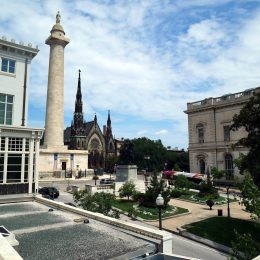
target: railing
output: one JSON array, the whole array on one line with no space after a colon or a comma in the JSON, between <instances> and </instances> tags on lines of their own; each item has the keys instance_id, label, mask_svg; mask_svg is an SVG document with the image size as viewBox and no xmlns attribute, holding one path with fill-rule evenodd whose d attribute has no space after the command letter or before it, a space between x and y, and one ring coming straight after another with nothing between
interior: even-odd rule
<instances>
[{"instance_id":1,"label":"railing","mask_svg":"<svg viewBox=\"0 0 260 260\"><path fill-rule=\"evenodd\" d=\"M242 100L246 100L248 99L255 93L256 89L248 89L250 90L245 90L245 91L232 94L223 95L223 96L215 98L208 98L203 100L190 103L187 104L188 111L190 109L195 109L199 107L216 105L221 104L226 102L230 102L238 100L240 101ZM260 88L256 88L259 89L260 91Z\"/></svg>"}]
</instances>

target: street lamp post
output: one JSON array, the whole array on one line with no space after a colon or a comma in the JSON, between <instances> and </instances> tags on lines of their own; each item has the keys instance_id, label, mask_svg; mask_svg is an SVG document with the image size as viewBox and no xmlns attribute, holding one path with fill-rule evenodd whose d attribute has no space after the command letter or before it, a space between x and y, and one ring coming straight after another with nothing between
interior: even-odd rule
<instances>
[{"instance_id":1,"label":"street lamp post","mask_svg":"<svg viewBox=\"0 0 260 260\"><path fill-rule=\"evenodd\" d=\"M160 193L156 199L156 204L158 208L159 212L159 229L162 230L162 208L164 205L164 200L162 196L161 195Z\"/></svg>"},{"instance_id":2,"label":"street lamp post","mask_svg":"<svg viewBox=\"0 0 260 260\"><path fill-rule=\"evenodd\" d=\"M228 218L230 218L230 206L229 193L229 187L227 187L227 208Z\"/></svg>"}]
</instances>

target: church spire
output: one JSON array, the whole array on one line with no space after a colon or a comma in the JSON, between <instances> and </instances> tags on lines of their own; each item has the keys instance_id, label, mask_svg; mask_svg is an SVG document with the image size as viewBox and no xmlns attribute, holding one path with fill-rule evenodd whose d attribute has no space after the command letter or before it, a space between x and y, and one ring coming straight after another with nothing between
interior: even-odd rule
<instances>
[{"instance_id":1,"label":"church spire","mask_svg":"<svg viewBox=\"0 0 260 260\"><path fill-rule=\"evenodd\" d=\"M76 97L75 106L75 113L82 113L82 100L81 85L81 80L80 76L81 70L79 70L78 85Z\"/></svg>"},{"instance_id":2,"label":"church spire","mask_svg":"<svg viewBox=\"0 0 260 260\"><path fill-rule=\"evenodd\" d=\"M108 110L108 116L106 130L106 136L108 137L112 136L112 132L111 121L110 114L110 110Z\"/></svg>"},{"instance_id":3,"label":"church spire","mask_svg":"<svg viewBox=\"0 0 260 260\"><path fill-rule=\"evenodd\" d=\"M108 117L107 122L107 126L110 126L111 128L111 123L110 114L110 110L108 110Z\"/></svg>"},{"instance_id":4,"label":"church spire","mask_svg":"<svg viewBox=\"0 0 260 260\"><path fill-rule=\"evenodd\" d=\"M75 105L74 118L73 122L73 126L76 132L83 131L82 129L83 129L84 120L83 115L83 111L82 107L83 107L82 101L81 86L81 82L80 73L81 71L79 70L78 84L76 96Z\"/></svg>"}]
</instances>

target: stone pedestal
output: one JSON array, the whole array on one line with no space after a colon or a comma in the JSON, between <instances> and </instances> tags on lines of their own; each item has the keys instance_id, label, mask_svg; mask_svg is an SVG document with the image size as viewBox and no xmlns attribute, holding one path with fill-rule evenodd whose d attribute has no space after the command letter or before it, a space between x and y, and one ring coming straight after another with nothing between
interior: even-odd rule
<instances>
[{"instance_id":1,"label":"stone pedestal","mask_svg":"<svg viewBox=\"0 0 260 260\"><path fill-rule=\"evenodd\" d=\"M134 183L136 187L136 190L143 193L145 192L145 184L143 180L138 180L137 175L137 166L135 165L118 165L116 169L116 173L115 190L115 195L118 196L119 194L118 192L121 186L122 187L126 182L130 182L130 181Z\"/></svg>"},{"instance_id":2,"label":"stone pedestal","mask_svg":"<svg viewBox=\"0 0 260 260\"><path fill-rule=\"evenodd\" d=\"M116 182L122 182L137 181L137 166L135 165L118 165L116 169Z\"/></svg>"}]
</instances>

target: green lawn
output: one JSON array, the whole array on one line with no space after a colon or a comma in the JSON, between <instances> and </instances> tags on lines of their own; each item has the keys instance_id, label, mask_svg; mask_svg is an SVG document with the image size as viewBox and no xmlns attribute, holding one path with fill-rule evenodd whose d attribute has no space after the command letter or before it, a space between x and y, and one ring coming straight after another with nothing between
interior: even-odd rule
<instances>
[{"instance_id":1,"label":"green lawn","mask_svg":"<svg viewBox=\"0 0 260 260\"><path fill-rule=\"evenodd\" d=\"M204 203L202 204L206 203L207 200L210 199L210 195L204 197L200 197L199 198L198 193L192 191L188 191L188 194L184 194L179 197L179 199L183 199L191 202ZM219 205L227 203L227 199L223 197L219 196L217 199L213 199L216 205ZM231 199L230 198L230 202L234 202L237 200ZM177 197L176 199L178 199Z\"/></svg>"},{"instance_id":2,"label":"green lawn","mask_svg":"<svg viewBox=\"0 0 260 260\"><path fill-rule=\"evenodd\" d=\"M231 241L234 240L234 228L239 234L250 233L255 243L255 245L259 252L260 255L260 223L233 218L221 217L214 217L201 221L192 223L188 225L183 226L187 231L194 234L221 244L231 247Z\"/></svg>"},{"instance_id":3,"label":"green lawn","mask_svg":"<svg viewBox=\"0 0 260 260\"><path fill-rule=\"evenodd\" d=\"M125 212L128 212L132 208L134 207L137 217L139 217L146 220L157 220L158 218L158 208L149 208L141 206L138 206L138 203L136 202L124 200L114 200L113 205L113 207L117 208ZM183 208L178 207L168 206L167 208L163 209L162 210L162 216L163 218L180 214L188 212L188 210Z\"/></svg>"}]
</instances>

